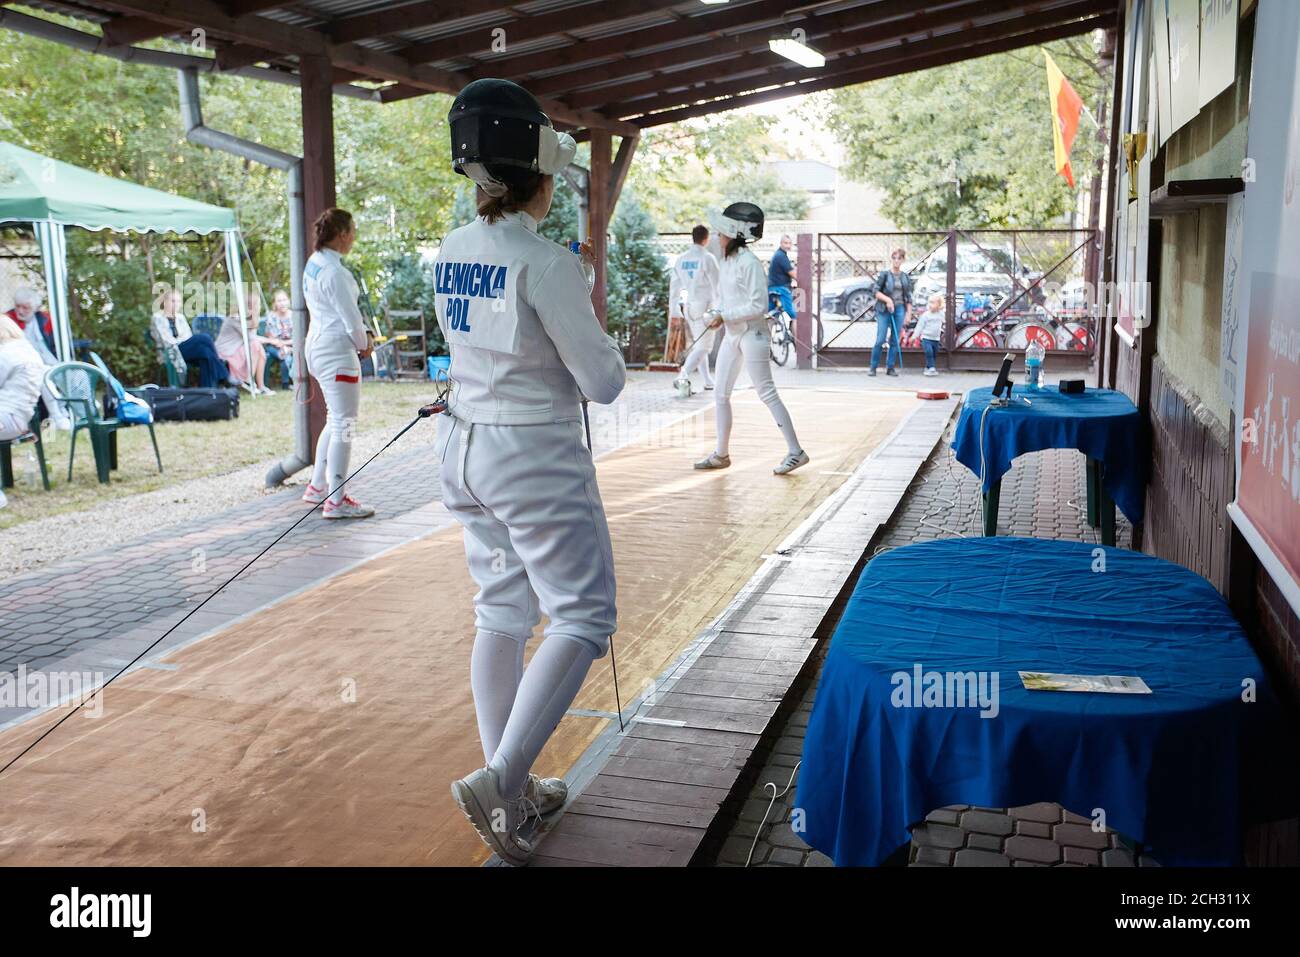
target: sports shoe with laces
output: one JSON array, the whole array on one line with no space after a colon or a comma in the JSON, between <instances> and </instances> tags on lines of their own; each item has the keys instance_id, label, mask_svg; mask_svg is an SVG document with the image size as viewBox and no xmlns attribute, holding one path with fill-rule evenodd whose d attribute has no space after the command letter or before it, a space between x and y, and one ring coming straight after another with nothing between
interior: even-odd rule
<instances>
[{"instance_id":1,"label":"sports shoe with laces","mask_svg":"<svg viewBox=\"0 0 1300 957\"><path fill-rule=\"evenodd\" d=\"M492 768L485 767L451 783L451 791L453 798L486 845L504 861L514 866L522 866L526 864L533 850L532 845L518 835L517 829L526 819L526 813L531 802L522 796L509 801L501 794L497 774Z\"/></svg>"},{"instance_id":2,"label":"sports shoe with laces","mask_svg":"<svg viewBox=\"0 0 1300 957\"><path fill-rule=\"evenodd\" d=\"M698 470L708 470L723 469L729 467L731 463L729 456L722 456L713 451L709 456L702 460L695 463L694 468Z\"/></svg>"},{"instance_id":3,"label":"sports shoe with laces","mask_svg":"<svg viewBox=\"0 0 1300 957\"><path fill-rule=\"evenodd\" d=\"M340 503L336 504L326 501L322 511L323 517L327 519L341 519L364 518L372 516L375 511L372 507L361 504L350 496L345 495Z\"/></svg>"},{"instance_id":4,"label":"sports shoe with laces","mask_svg":"<svg viewBox=\"0 0 1300 957\"><path fill-rule=\"evenodd\" d=\"M302 497L303 502L314 505L323 503L326 499L328 489L318 488L309 483L306 488Z\"/></svg>"},{"instance_id":5,"label":"sports shoe with laces","mask_svg":"<svg viewBox=\"0 0 1300 957\"><path fill-rule=\"evenodd\" d=\"M560 809L567 799L568 793L567 785L562 778L543 778L530 773L524 787L524 796L528 802L535 806L539 816L548 815Z\"/></svg>"},{"instance_id":6,"label":"sports shoe with laces","mask_svg":"<svg viewBox=\"0 0 1300 957\"><path fill-rule=\"evenodd\" d=\"M797 453L791 453L773 470L774 474L781 475L786 474L806 464L810 461L809 457L802 449Z\"/></svg>"}]
</instances>

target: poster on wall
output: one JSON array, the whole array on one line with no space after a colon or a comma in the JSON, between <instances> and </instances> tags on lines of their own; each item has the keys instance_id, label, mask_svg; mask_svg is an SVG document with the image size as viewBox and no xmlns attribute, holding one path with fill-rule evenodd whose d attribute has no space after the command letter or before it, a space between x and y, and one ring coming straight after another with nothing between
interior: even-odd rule
<instances>
[{"instance_id":1,"label":"poster on wall","mask_svg":"<svg viewBox=\"0 0 1300 957\"><path fill-rule=\"evenodd\" d=\"M1255 179L1246 184L1241 254L1239 315L1243 321L1244 354L1239 369L1236 405L1238 482L1236 500L1227 507L1230 516L1293 608L1300 614L1300 431L1300 275L1295 268L1300 259L1300 97L1300 3L1273 1L1258 4L1254 62L1272 64L1276 82L1254 84L1248 130L1248 154L1255 162Z\"/></svg>"},{"instance_id":2,"label":"poster on wall","mask_svg":"<svg viewBox=\"0 0 1300 957\"><path fill-rule=\"evenodd\" d=\"M1198 108L1202 107L1234 82L1236 68L1236 43L1238 19L1238 0L1200 0L1200 40Z\"/></svg>"},{"instance_id":3,"label":"poster on wall","mask_svg":"<svg viewBox=\"0 0 1300 957\"><path fill-rule=\"evenodd\" d=\"M1191 121L1199 112L1199 30L1200 0L1167 0L1169 75L1170 76L1172 133Z\"/></svg>"},{"instance_id":4,"label":"poster on wall","mask_svg":"<svg viewBox=\"0 0 1300 957\"><path fill-rule=\"evenodd\" d=\"M1235 403L1237 395L1241 351L1244 346L1240 332L1239 294L1242 253L1244 198L1239 192L1229 198L1226 214L1221 323L1220 362L1220 381L1222 398L1230 404Z\"/></svg>"}]
</instances>

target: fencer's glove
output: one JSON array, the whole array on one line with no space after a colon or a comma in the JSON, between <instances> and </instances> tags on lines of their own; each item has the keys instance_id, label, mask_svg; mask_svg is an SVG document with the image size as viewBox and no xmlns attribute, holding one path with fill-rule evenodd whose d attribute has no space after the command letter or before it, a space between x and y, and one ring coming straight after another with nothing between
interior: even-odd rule
<instances>
[{"instance_id":1,"label":"fencer's glove","mask_svg":"<svg viewBox=\"0 0 1300 957\"><path fill-rule=\"evenodd\" d=\"M706 320L706 327L710 329L716 328L721 325L723 321L721 309L716 308L705 311L703 318Z\"/></svg>"}]
</instances>

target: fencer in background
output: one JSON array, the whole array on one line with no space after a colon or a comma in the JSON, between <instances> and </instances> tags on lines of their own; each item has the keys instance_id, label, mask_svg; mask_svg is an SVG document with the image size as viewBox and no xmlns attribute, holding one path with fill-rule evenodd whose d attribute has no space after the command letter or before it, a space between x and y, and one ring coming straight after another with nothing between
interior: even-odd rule
<instances>
[{"instance_id":1,"label":"fencer in background","mask_svg":"<svg viewBox=\"0 0 1300 957\"><path fill-rule=\"evenodd\" d=\"M361 358L372 354L374 343L358 305L359 285L341 260L355 244L356 228L350 213L333 207L320 215L314 223L314 250L303 271L303 293L312 320L304 348L307 368L322 390L329 416L317 444L312 478L303 496L303 501L315 504L324 503L322 514L325 519L365 518L374 514L374 508L361 504L343 491L360 404Z\"/></svg>"},{"instance_id":2,"label":"fencer in background","mask_svg":"<svg viewBox=\"0 0 1300 957\"><path fill-rule=\"evenodd\" d=\"M599 403L614 402L625 384L622 351L598 324L579 257L538 234L537 226L550 210L555 176L571 162L577 147L570 135L557 133L533 96L511 81L480 78L460 91L449 114L454 169L475 182L478 218L446 236L435 264L435 313L450 350L452 387L446 414L439 416L437 444L444 504L463 526L468 568L479 586L470 676L485 766L451 783L452 796L486 844L509 864L525 864L532 848L518 830L531 816L557 810L568 797L564 781L532 775L531 766L577 694L593 661L606 654L616 622L612 545L582 422L582 396ZM524 670L524 646L543 613L549 618L543 641Z\"/></svg>"},{"instance_id":3,"label":"fencer in background","mask_svg":"<svg viewBox=\"0 0 1300 957\"><path fill-rule=\"evenodd\" d=\"M691 337L691 345L681 367L679 378L689 381L691 374L698 368L702 375L705 391L713 389L714 381L709 362L715 337L715 329L709 328L704 314L718 305L719 266L716 258L708 250L709 232L706 226L696 225L692 231L693 246L679 255L673 265L670 280L670 302L675 315L682 316Z\"/></svg>"},{"instance_id":4,"label":"fencer in background","mask_svg":"<svg viewBox=\"0 0 1300 957\"><path fill-rule=\"evenodd\" d=\"M786 474L807 463L809 458L800 445L790 416L776 389L770 362L770 335L767 322L768 292L765 271L747 244L762 238L764 214L756 204L742 202L729 205L713 222L715 232L720 236L723 254L720 270L720 306L710 313L709 325L725 325L725 336L718 356L715 404L717 437L715 451L694 465L696 469L722 469L730 466L729 443L733 420L730 397L742 365L746 368L759 397L767 406L787 444L788 454L773 470L775 474Z\"/></svg>"}]
</instances>

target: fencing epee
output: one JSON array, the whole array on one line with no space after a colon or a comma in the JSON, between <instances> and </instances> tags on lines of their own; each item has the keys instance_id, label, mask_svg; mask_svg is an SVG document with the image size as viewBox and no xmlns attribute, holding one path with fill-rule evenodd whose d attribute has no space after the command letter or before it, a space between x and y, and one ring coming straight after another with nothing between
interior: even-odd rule
<instances>
[{"instance_id":1,"label":"fencing epee","mask_svg":"<svg viewBox=\"0 0 1300 957\"><path fill-rule=\"evenodd\" d=\"M238 299L238 312L243 319L244 303L237 220L233 210L192 200L92 172L8 143L0 142L0 225L31 223L39 245L47 287L47 305L54 329L56 352L61 362L74 359L68 300L66 227L72 226L94 231L153 233L224 233L227 269ZM245 327L244 336L246 352L252 348Z\"/></svg>"}]
</instances>

